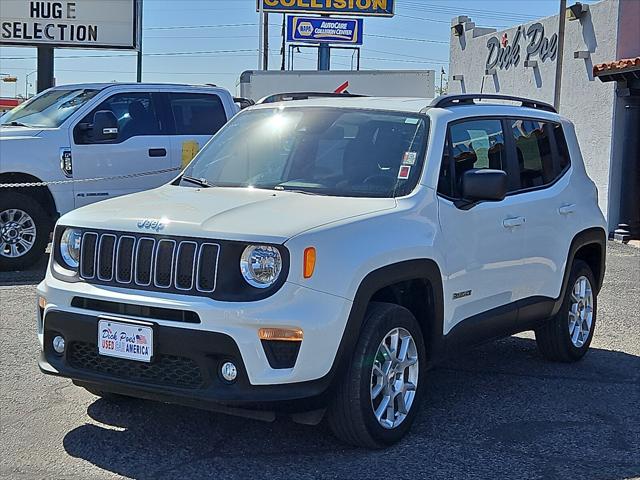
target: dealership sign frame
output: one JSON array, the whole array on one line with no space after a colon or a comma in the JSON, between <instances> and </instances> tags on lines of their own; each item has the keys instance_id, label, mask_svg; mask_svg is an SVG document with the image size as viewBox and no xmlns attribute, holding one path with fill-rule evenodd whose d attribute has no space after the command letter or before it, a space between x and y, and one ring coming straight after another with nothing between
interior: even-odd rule
<instances>
[{"instance_id":1,"label":"dealership sign frame","mask_svg":"<svg viewBox=\"0 0 640 480\"><path fill-rule=\"evenodd\" d=\"M97 49L139 50L141 33L141 0L71 0L51 1L1 0L3 5L0 23L0 45L62 48Z\"/></svg>"},{"instance_id":2,"label":"dealership sign frame","mask_svg":"<svg viewBox=\"0 0 640 480\"><path fill-rule=\"evenodd\" d=\"M364 23L363 19L315 17L290 15L287 19L287 42L299 42L317 44L321 43L334 44L363 45L363 29Z\"/></svg>"},{"instance_id":3,"label":"dealership sign frame","mask_svg":"<svg viewBox=\"0 0 640 480\"><path fill-rule=\"evenodd\" d=\"M352 15L363 16L394 17L395 0L256 0L257 12L260 8L261 1L264 13L290 13L332 15Z\"/></svg>"}]
</instances>

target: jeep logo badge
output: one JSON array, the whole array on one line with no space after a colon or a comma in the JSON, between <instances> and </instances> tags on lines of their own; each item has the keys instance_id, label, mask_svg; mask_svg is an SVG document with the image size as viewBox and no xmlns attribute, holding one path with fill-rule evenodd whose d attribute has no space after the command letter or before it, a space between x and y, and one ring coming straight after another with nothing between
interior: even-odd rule
<instances>
[{"instance_id":1,"label":"jeep logo badge","mask_svg":"<svg viewBox=\"0 0 640 480\"><path fill-rule=\"evenodd\" d=\"M137 226L139 229L152 230L158 232L164 229L166 223L160 220L142 219L137 222Z\"/></svg>"}]
</instances>

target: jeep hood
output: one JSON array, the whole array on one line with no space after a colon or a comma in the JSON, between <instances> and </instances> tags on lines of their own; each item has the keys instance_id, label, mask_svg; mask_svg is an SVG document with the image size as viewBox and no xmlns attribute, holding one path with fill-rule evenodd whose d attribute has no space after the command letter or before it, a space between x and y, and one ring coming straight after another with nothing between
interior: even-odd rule
<instances>
[{"instance_id":1,"label":"jeep hood","mask_svg":"<svg viewBox=\"0 0 640 480\"><path fill-rule=\"evenodd\" d=\"M272 243L283 243L290 238L309 229L354 217L394 208L397 202L392 198L351 198L301 194L293 192L240 188L198 188L171 186L167 185L157 189L107 200L78 209L62 217L59 223L64 225L121 231L144 232L154 234L201 237L216 239ZM155 220L160 220L162 224L160 231L151 223Z\"/></svg>"}]
</instances>

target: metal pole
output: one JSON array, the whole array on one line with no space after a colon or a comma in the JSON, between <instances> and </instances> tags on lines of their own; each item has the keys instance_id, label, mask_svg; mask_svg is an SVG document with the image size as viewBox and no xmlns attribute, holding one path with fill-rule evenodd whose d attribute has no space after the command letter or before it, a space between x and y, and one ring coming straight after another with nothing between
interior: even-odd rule
<instances>
[{"instance_id":1,"label":"metal pole","mask_svg":"<svg viewBox=\"0 0 640 480\"><path fill-rule=\"evenodd\" d=\"M140 83L142 82L143 56L143 33L142 29L143 23L143 1L139 0L139 18L138 23L140 31L138 36L139 42L137 56L137 82Z\"/></svg>"},{"instance_id":2,"label":"metal pole","mask_svg":"<svg viewBox=\"0 0 640 480\"><path fill-rule=\"evenodd\" d=\"M264 25L264 7L263 0L259 0L259 37L258 60L258 70L263 70L263 55Z\"/></svg>"},{"instance_id":3,"label":"metal pole","mask_svg":"<svg viewBox=\"0 0 640 480\"><path fill-rule=\"evenodd\" d=\"M39 93L54 86L54 51L53 47L38 47L37 50L37 92Z\"/></svg>"},{"instance_id":4,"label":"metal pole","mask_svg":"<svg viewBox=\"0 0 640 480\"><path fill-rule=\"evenodd\" d=\"M269 57L269 31L268 14L266 11L264 14L263 38L263 43L264 47L263 52L263 69L268 71Z\"/></svg>"},{"instance_id":5,"label":"metal pole","mask_svg":"<svg viewBox=\"0 0 640 480\"><path fill-rule=\"evenodd\" d=\"M560 104L562 84L562 74L564 50L566 15L566 0L560 0L559 24L558 31L558 51L556 67L554 97L554 106L559 112L560 108Z\"/></svg>"},{"instance_id":6,"label":"metal pole","mask_svg":"<svg viewBox=\"0 0 640 480\"><path fill-rule=\"evenodd\" d=\"M330 46L325 43L320 43L318 50L318 71L326 71L330 70ZM325 18L329 18L329 15L321 15Z\"/></svg>"},{"instance_id":7,"label":"metal pole","mask_svg":"<svg viewBox=\"0 0 640 480\"><path fill-rule=\"evenodd\" d=\"M440 95L443 95L443 83L444 69L445 68L441 67L440 82Z\"/></svg>"},{"instance_id":8,"label":"metal pole","mask_svg":"<svg viewBox=\"0 0 640 480\"><path fill-rule=\"evenodd\" d=\"M282 28L281 32L282 36L281 55L282 56L281 61L281 70L284 71L285 69L285 56L286 34L286 16L283 12L282 21Z\"/></svg>"}]
</instances>

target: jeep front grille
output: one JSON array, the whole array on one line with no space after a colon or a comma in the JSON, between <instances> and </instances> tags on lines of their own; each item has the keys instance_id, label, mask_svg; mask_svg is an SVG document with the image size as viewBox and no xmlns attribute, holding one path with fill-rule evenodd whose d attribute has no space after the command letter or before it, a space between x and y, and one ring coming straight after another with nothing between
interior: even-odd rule
<instances>
[{"instance_id":1,"label":"jeep front grille","mask_svg":"<svg viewBox=\"0 0 640 480\"><path fill-rule=\"evenodd\" d=\"M82 237L80 266L79 273L80 277L89 283L105 285L121 286L130 288L207 296L215 291L220 245L206 240L158 237L128 233L85 231Z\"/></svg>"}]
</instances>

